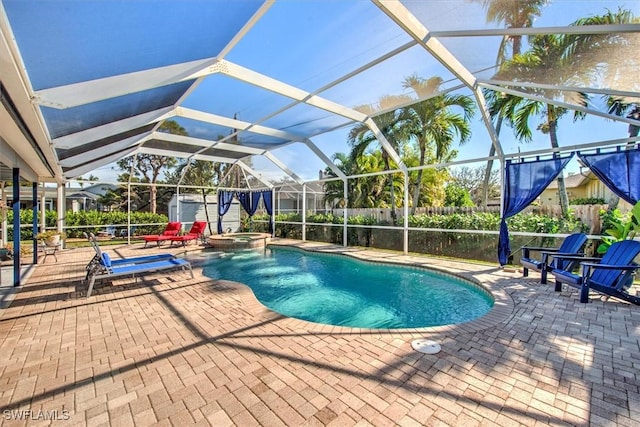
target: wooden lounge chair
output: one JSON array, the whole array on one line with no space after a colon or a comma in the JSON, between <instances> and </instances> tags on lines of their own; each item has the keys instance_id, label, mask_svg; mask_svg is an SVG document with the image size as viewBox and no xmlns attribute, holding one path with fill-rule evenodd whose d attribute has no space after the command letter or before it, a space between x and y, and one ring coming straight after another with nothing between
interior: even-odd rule
<instances>
[{"instance_id":1,"label":"wooden lounge chair","mask_svg":"<svg viewBox=\"0 0 640 427\"><path fill-rule=\"evenodd\" d=\"M586 261L581 262L582 270L581 277L568 271L555 270L550 273L556 278L555 291L561 291L562 283L580 289L580 302L587 303L590 289L594 290L602 294L615 297L640 306L640 297L632 295L627 292L633 281L633 273L640 265L633 262L640 252L640 241L630 240L613 243L601 259L595 259L591 258Z\"/></svg>"},{"instance_id":2,"label":"wooden lounge chair","mask_svg":"<svg viewBox=\"0 0 640 427\"><path fill-rule=\"evenodd\" d=\"M156 242L159 247L162 241L170 241L172 237L177 236L182 226L181 222L169 222L166 227L164 231L159 235L150 235L142 236L145 241L145 248L149 242Z\"/></svg>"},{"instance_id":3,"label":"wooden lounge chair","mask_svg":"<svg viewBox=\"0 0 640 427\"><path fill-rule=\"evenodd\" d=\"M90 272L89 277L89 285L87 293L87 298L91 295L95 281L99 279L112 279L123 276L133 276L136 281L137 276L169 269L180 268L184 270L188 268L193 279L194 277L191 265L188 261L178 258L174 258L152 262L139 263L117 266L113 264L108 254L102 253L101 259L99 265L101 267Z\"/></svg>"},{"instance_id":4,"label":"wooden lounge chair","mask_svg":"<svg viewBox=\"0 0 640 427\"><path fill-rule=\"evenodd\" d=\"M188 242L196 240L202 237L204 231L207 225L207 223L203 221L195 221L192 226L190 230L187 234L180 236L174 236L170 238L172 245L174 241L175 242L181 242L184 247Z\"/></svg>"},{"instance_id":5,"label":"wooden lounge chair","mask_svg":"<svg viewBox=\"0 0 640 427\"><path fill-rule=\"evenodd\" d=\"M586 233L575 233L566 237L559 248L527 247L522 247L522 254L520 262L523 266L523 277L527 277L529 269L541 272L541 277L540 281L543 285L547 283L547 273L555 269L571 271L575 265L577 261L568 259L562 260L556 256L562 255L569 256L578 256L587 239ZM530 251L540 252L540 259L538 260L530 257Z\"/></svg>"}]
</instances>

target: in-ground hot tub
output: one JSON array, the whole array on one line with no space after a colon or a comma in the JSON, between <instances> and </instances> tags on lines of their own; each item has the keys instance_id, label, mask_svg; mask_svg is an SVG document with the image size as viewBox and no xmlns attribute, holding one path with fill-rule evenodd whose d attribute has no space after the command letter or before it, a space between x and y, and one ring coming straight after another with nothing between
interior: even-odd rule
<instances>
[{"instance_id":1,"label":"in-ground hot tub","mask_svg":"<svg viewBox=\"0 0 640 427\"><path fill-rule=\"evenodd\" d=\"M265 247L271 238L271 235L267 233L226 233L228 234L214 235L209 238L209 245L216 249L249 249Z\"/></svg>"}]
</instances>

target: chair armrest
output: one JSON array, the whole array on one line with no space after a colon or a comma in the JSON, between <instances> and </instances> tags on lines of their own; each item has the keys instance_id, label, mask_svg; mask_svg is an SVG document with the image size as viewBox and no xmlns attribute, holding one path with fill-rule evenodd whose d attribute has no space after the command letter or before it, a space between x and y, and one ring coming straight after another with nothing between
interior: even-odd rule
<instances>
[{"instance_id":1,"label":"chair armrest","mask_svg":"<svg viewBox=\"0 0 640 427\"><path fill-rule=\"evenodd\" d=\"M560 249L558 248L538 247L533 247L525 246L521 248L522 250L537 251L542 251L551 252L556 251L556 252Z\"/></svg>"},{"instance_id":2,"label":"chair armrest","mask_svg":"<svg viewBox=\"0 0 640 427\"><path fill-rule=\"evenodd\" d=\"M584 262L580 265L584 267L597 268L605 269L620 270L634 270L640 268L640 265L634 264L636 265L618 265L604 264L596 263Z\"/></svg>"},{"instance_id":3,"label":"chair armrest","mask_svg":"<svg viewBox=\"0 0 640 427\"><path fill-rule=\"evenodd\" d=\"M559 259L563 260L576 261L590 261L596 263L602 258L591 257L587 257L583 255L575 254L564 255L556 254L552 254L553 257Z\"/></svg>"}]
</instances>

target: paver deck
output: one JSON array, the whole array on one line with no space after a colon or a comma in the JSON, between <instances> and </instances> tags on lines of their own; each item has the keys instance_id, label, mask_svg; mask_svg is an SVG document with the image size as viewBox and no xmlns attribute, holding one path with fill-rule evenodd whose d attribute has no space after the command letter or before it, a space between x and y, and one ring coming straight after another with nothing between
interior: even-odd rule
<instances>
[{"instance_id":1,"label":"paver deck","mask_svg":"<svg viewBox=\"0 0 640 427\"><path fill-rule=\"evenodd\" d=\"M202 276L200 251L192 244L187 255L194 263L195 280L181 272L159 272L136 282L127 277L97 285L93 296L85 299L84 268L93 253L88 249L61 250L57 262L38 265L9 307L0 313L0 404L2 425L213 425L217 426L348 425L404 426L421 425L637 425L640 418L640 308L614 300L602 301L594 296L590 304L579 304L576 292L555 293L551 285L539 285L536 274L527 279L491 266L351 248L345 250L355 256L434 267L473 278L488 287L496 297L496 307L488 315L467 324L416 330L370 330L325 326L283 317L261 306L247 287ZM143 248L138 245L105 248L112 255L132 256L162 251L183 252L183 248ZM409 344L415 338L428 338L440 342L443 351L432 356L414 352ZM292 242L312 249L342 252L344 248L321 244Z\"/></svg>"}]
</instances>

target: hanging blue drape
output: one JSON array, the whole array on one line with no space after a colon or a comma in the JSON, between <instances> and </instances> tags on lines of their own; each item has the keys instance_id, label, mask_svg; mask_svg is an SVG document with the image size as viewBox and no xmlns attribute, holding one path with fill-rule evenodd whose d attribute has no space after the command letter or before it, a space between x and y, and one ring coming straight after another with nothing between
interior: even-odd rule
<instances>
[{"instance_id":1,"label":"hanging blue drape","mask_svg":"<svg viewBox=\"0 0 640 427\"><path fill-rule=\"evenodd\" d=\"M218 234L223 234L222 225L222 218L228 211L231 206L232 201L234 196L234 191L229 191L223 190L218 192Z\"/></svg>"},{"instance_id":2,"label":"hanging blue drape","mask_svg":"<svg viewBox=\"0 0 640 427\"><path fill-rule=\"evenodd\" d=\"M236 196L240 202L241 205L250 217L254 215L257 209L261 194L261 192L247 192L249 191L241 192L236 192Z\"/></svg>"},{"instance_id":3,"label":"hanging blue drape","mask_svg":"<svg viewBox=\"0 0 640 427\"><path fill-rule=\"evenodd\" d=\"M503 202L503 210L500 225L500 234L498 246L498 257L500 265L506 265L511 251L506 219L520 212L538 197L559 174L573 156L573 153L567 157L555 157L551 159L514 163L510 160L506 160Z\"/></svg>"},{"instance_id":4,"label":"hanging blue drape","mask_svg":"<svg viewBox=\"0 0 640 427\"><path fill-rule=\"evenodd\" d=\"M248 192L242 192L238 191L237 193L236 191L236 196L242 206L249 216L252 216L251 209L251 194Z\"/></svg>"},{"instance_id":5,"label":"hanging blue drape","mask_svg":"<svg viewBox=\"0 0 640 427\"><path fill-rule=\"evenodd\" d=\"M273 233L273 219L272 198L272 194L271 190L265 190L263 191L262 192L262 196L265 208L267 212L270 216L269 225L269 233Z\"/></svg>"},{"instance_id":6,"label":"hanging blue drape","mask_svg":"<svg viewBox=\"0 0 640 427\"><path fill-rule=\"evenodd\" d=\"M637 148L628 150L618 147L617 151L605 153L600 153L600 149L594 154L586 154L578 153L578 156L603 183L615 194L627 202L633 205L637 203L640 198L640 149Z\"/></svg>"},{"instance_id":7,"label":"hanging blue drape","mask_svg":"<svg viewBox=\"0 0 640 427\"><path fill-rule=\"evenodd\" d=\"M260 198L262 194L261 192L252 192L251 195L251 211L250 215L252 216L256 212Z\"/></svg>"}]
</instances>

